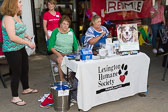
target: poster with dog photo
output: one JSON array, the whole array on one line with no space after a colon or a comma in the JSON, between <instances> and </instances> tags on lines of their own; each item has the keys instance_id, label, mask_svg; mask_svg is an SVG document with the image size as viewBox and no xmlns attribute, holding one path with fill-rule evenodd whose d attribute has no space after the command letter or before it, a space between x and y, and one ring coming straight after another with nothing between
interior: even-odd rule
<instances>
[{"instance_id":1,"label":"poster with dog photo","mask_svg":"<svg viewBox=\"0 0 168 112\"><path fill-rule=\"evenodd\" d=\"M117 37L119 41L120 45L120 47L119 51L128 51L139 50L139 47L138 34L137 24L121 24L123 25L118 25L117 28Z\"/></svg>"}]
</instances>

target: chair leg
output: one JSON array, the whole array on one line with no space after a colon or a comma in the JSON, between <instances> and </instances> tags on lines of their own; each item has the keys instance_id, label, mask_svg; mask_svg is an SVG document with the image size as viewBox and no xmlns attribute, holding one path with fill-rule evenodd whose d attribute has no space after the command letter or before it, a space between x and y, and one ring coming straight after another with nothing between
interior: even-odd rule
<instances>
[{"instance_id":1,"label":"chair leg","mask_svg":"<svg viewBox=\"0 0 168 112\"><path fill-rule=\"evenodd\" d=\"M54 82L56 82L56 78L54 74L53 75Z\"/></svg>"},{"instance_id":2,"label":"chair leg","mask_svg":"<svg viewBox=\"0 0 168 112\"><path fill-rule=\"evenodd\" d=\"M5 89L6 87L7 89L7 86L4 79L2 75L0 73L0 78Z\"/></svg>"},{"instance_id":3,"label":"chair leg","mask_svg":"<svg viewBox=\"0 0 168 112\"><path fill-rule=\"evenodd\" d=\"M167 70L168 60L168 55L166 58L165 68L163 76L162 81L165 81L165 78Z\"/></svg>"},{"instance_id":4,"label":"chair leg","mask_svg":"<svg viewBox=\"0 0 168 112\"><path fill-rule=\"evenodd\" d=\"M54 82L56 82L56 79L55 74L53 70L53 68L51 68L51 74L53 78Z\"/></svg>"},{"instance_id":5,"label":"chair leg","mask_svg":"<svg viewBox=\"0 0 168 112\"><path fill-rule=\"evenodd\" d=\"M67 66L67 74L65 74L65 77L68 82L69 82L69 75L68 77L69 72L69 68Z\"/></svg>"}]
</instances>

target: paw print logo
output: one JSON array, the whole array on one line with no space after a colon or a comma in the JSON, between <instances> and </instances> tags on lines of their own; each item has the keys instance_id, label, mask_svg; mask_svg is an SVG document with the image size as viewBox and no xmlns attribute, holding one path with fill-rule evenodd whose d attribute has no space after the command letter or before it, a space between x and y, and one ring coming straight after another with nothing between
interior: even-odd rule
<instances>
[{"instance_id":1,"label":"paw print logo","mask_svg":"<svg viewBox=\"0 0 168 112\"><path fill-rule=\"evenodd\" d=\"M125 77L128 73L127 68L128 70L128 66L124 64L122 64L121 68L118 72L118 73L120 76L120 81L123 82L124 82L125 78Z\"/></svg>"}]
</instances>

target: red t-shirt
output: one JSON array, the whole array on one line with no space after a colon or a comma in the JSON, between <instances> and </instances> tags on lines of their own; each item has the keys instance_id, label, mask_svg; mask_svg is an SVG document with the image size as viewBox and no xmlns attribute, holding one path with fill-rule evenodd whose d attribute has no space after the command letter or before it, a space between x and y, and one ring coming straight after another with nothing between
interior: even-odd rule
<instances>
[{"instance_id":1,"label":"red t-shirt","mask_svg":"<svg viewBox=\"0 0 168 112\"><path fill-rule=\"evenodd\" d=\"M158 14L154 17L153 16L151 24L155 24L159 23L163 21L164 10L164 6L161 5L159 9L156 10L158 10ZM152 8L150 12L151 13L155 13L153 12L157 9Z\"/></svg>"},{"instance_id":2,"label":"red t-shirt","mask_svg":"<svg viewBox=\"0 0 168 112\"><path fill-rule=\"evenodd\" d=\"M59 27L59 19L61 18L61 14L58 12L56 12L56 16L54 16L48 11L46 12L45 12L43 16L43 20L46 20L47 22L47 30L54 31L52 30Z\"/></svg>"}]
</instances>

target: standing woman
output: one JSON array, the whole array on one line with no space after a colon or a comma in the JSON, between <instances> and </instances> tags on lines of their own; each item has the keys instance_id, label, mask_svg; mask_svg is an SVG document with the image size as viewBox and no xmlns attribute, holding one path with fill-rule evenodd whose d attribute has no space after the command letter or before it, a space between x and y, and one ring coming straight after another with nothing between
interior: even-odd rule
<instances>
[{"instance_id":1,"label":"standing woman","mask_svg":"<svg viewBox=\"0 0 168 112\"><path fill-rule=\"evenodd\" d=\"M157 35L159 30L163 28L162 25L162 23L165 24L164 10L164 6L162 4L161 6L162 0L156 0L155 6L153 7L152 8L150 12L152 20L151 24L152 34L153 36L152 41L153 53L156 54L157 54L158 50L157 52L156 45L156 41ZM161 52L165 52L164 51L161 45L161 41L159 44L159 49L157 49Z\"/></svg>"},{"instance_id":2,"label":"standing woman","mask_svg":"<svg viewBox=\"0 0 168 112\"><path fill-rule=\"evenodd\" d=\"M48 0L46 4L49 10L50 11L45 12L43 16L43 26L46 37L46 39L47 41L50 37L53 30L54 29L59 27L59 19L61 18L61 14L59 12L55 11L56 3L56 1L54 0Z\"/></svg>"},{"instance_id":3,"label":"standing woman","mask_svg":"<svg viewBox=\"0 0 168 112\"><path fill-rule=\"evenodd\" d=\"M29 68L28 61L28 57L27 53L25 49L25 45L28 45L31 49L35 48L35 44L34 44L31 42L24 39L27 38L30 40L33 38L25 33L26 29L26 27L25 25L18 16L22 15L21 14L22 8L22 1L20 0L4 0L1 7L1 14L4 15L2 21L2 29L3 39L3 43L2 48L3 46L3 51L7 59L9 66L11 70L11 85L12 97L11 102L17 105L22 106L26 104L26 102L21 99L18 95L19 80L21 82L23 90L22 94L35 93L39 92L37 91L39 90L29 88L28 75Z\"/></svg>"}]
</instances>

